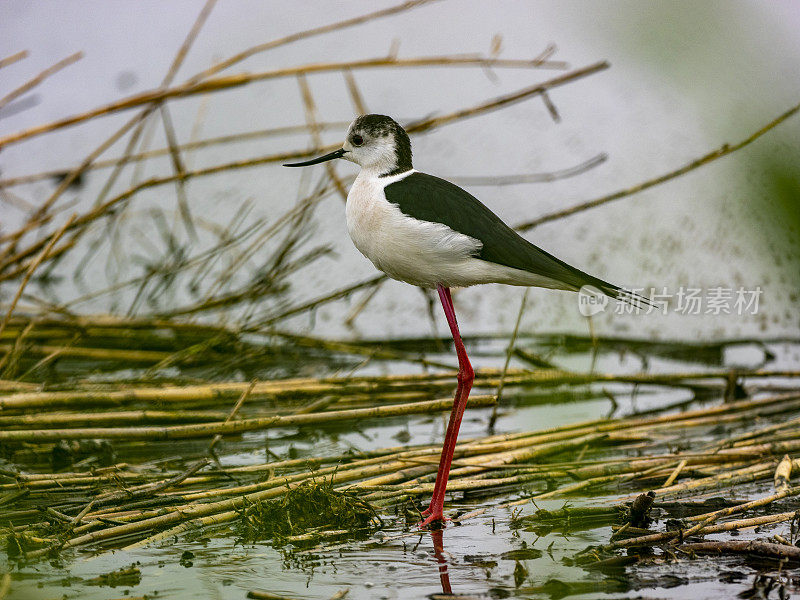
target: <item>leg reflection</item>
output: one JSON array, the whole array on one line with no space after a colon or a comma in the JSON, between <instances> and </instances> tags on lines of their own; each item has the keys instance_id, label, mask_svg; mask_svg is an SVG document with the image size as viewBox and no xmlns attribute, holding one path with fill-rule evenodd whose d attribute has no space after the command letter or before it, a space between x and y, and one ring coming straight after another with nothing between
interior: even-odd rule
<instances>
[{"instance_id":1,"label":"leg reflection","mask_svg":"<svg viewBox=\"0 0 800 600\"><path fill-rule=\"evenodd\" d=\"M430 531L433 543L434 553L438 563L438 567L443 593L448 594L452 593L449 577L447 560L445 556L443 544L443 530L439 529Z\"/></svg>"}]
</instances>

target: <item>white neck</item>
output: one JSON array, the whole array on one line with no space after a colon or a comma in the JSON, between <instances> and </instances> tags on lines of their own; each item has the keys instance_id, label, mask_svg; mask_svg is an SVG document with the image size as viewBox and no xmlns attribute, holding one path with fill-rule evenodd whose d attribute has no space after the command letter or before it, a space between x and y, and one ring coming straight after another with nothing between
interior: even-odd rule
<instances>
[{"instance_id":1,"label":"white neck","mask_svg":"<svg viewBox=\"0 0 800 600\"><path fill-rule=\"evenodd\" d=\"M362 167L357 177L357 179L365 180L364 179L376 180L384 187L390 184L401 180L413 173L418 172L413 168L398 174L387 176L382 176L382 174L386 172L374 167Z\"/></svg>"}]
</instances>

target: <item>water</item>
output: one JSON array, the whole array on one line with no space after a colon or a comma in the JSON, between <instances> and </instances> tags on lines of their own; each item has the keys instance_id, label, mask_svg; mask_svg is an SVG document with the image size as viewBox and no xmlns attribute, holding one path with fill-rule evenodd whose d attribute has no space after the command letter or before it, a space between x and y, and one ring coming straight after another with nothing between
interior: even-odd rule
<instances>
[{"instance_id":1,"label":"water","mask_svg":"<svg viewBox=\"0 0 800 600\"><path fill-rule=\"evenodd\" d=\"M365 540L331 540L312 547L298 545L275 549L267 543L243 544L226 526L194 532L141 549L108 551L82 550L63 552L58 559L17 566L13 571L12 598L190 597L241 598L249 590L261 590L296 598L329 598L339 590L348 589L351 598L423 598L448 590L481 598L559 598L568 584L578 599L605 597L636 597L646 588L665 598L713 598L732 595L748 588L759 571L774 572L772 567L729 558L671 563L659 560L610 574L570 566L569 559L589 545L607 543L612 530L605 524L567 530L512 526L512 519L535 513L536 508L558 510L568 501L561 497L513 508L494 508L500 503L522 498L530 488L523 486L488 496L454 493L445 510L451 516L485 507L488 512L443 530L440 550L431 532L418 532L390 512L384 514L386 526ZM353 448L363 451L397 445L400 432L408 445L440 442L446 424L443 416L416 415L409 418L362 422L357 431L344 426L254 432L219 445L222 463L227 467L270 461L263 446L280 456L314 456L339 454ZM599 392L571 402L545 401L535 392L509 388L496 427L497 433L540 429L607 416L621 416L687 400L692 394L686 390L644 386L633 395L628 385L603 385L618 399L616 408ZM740 344L721 351L722 365L753 369L763 364L766 351L777 357L766 366L780 370L796 363L797 343L761 346ZM150 452L156 457L201 455L207 441L150 444ZM492 409L468 410L460 432L463 439L485 435ZM652 372L672 372L707 368L710 364L693 363L689 354L677 359L650 357ZM626 356L604 348L597 359L600 371L633 372L640 370ZM568 500L571 506L612 506L631 490L574 496ZM763 483L739 486L730 491L713 490L710 495L743 502L767 494ZM112 589L96 584L96 577L133 566L139 570L139 576ZM485 362L501 361L503 341L478 344ZM738 540L775 534L791 537L789 522L759 532L745 531ZM559 364L586 365L591 355L575 351L555 355ZM660 512L655 528L661 531L666 515ZM727 435L727 428L708 435ZM663 354L679 354L666 347ZM725 575L733 569L738 577Z\"/></svg>"}]
</instances>

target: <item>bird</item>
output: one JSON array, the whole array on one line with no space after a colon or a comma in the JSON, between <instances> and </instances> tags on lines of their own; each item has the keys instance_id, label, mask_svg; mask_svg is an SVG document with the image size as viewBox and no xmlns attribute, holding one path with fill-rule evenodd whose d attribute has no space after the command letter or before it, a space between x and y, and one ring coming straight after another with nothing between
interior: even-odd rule
<instances>
[{"instance_id":1,"label":"bird","mask_svg":"<svg viewBox=\"0 0 800 600\"><path fill-rule=\"evenodd\" d=\"M347 195L345 211L348 232L355 246L376 268L395 280L437 291L452 336L459 365L455 395L445 436L430 504L421 514L420 528L439 527L444 524L444 501L448 478L461 423L475 375L460 334L450 289L490 283L578 291L585 286L622 301L650 303L647 299L584 272L562 261L525 239L470 193L449 181L413 169L411 140L404 128L388 115L366 114L358 117L351 123L341 148L312 160L283 165L289 167L304 167L342 158L361 167Z\"/></svg>"}]
</instances>

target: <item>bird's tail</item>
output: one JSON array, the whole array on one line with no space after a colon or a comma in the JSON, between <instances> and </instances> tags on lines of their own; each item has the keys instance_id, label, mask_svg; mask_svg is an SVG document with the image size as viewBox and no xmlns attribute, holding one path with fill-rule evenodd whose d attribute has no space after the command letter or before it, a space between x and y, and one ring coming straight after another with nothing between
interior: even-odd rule
<instances>
[{"instance_id":1,"label":"bird's tail","mask_svg":"<svg viewBox=\"0 0 800 600\"><path fill-rule=\"evenodd\" d=\"M630 290L605 282L599 281L596 285L601 291L610 297L629 305L639 310L649 307L656 308L660 308L660 306L647 297L637 294Z\"/></svg>"}]
</instances>

